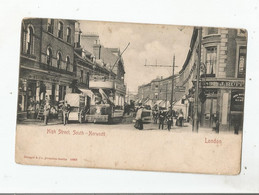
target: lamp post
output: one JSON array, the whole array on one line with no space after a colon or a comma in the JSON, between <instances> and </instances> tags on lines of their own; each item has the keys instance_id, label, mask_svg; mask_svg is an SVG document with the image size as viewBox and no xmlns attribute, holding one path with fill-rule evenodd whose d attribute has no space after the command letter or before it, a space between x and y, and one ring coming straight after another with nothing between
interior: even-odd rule
<instances>
[{"instance_id":1,"label":"lamp post","mask_svg":"<svg viewBox=\"0 0 259 195\"><path fill-rule=\"evenodd\" d=\"M202 28L200 27L198 27L198 46L197 50L198 56L198 60L196 70L196 83L195 90L194 107L194 114L193 131L197 133L198 133L199 125L199 116L198 109L199 103L198 105L199 99L199 86L200 74L201 56L201 46L202 32Z\"/></svg>"}]
</instances>

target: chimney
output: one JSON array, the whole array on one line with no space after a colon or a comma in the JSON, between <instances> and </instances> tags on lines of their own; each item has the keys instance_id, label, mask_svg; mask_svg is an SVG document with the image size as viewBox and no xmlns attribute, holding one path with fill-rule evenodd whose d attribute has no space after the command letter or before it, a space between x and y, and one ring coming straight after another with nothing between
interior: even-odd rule
<instances>
[{"instance_id":1,"label":"chimney","mask_svg":"<svg viewBox=\"0 0 259 195\"><path fill-rule=\"evenodd\" d=\"M101 45L99 44L97 44L97 41L93 46L93 52L97 59L101 59Z\"/></svg>"}]
</instances>

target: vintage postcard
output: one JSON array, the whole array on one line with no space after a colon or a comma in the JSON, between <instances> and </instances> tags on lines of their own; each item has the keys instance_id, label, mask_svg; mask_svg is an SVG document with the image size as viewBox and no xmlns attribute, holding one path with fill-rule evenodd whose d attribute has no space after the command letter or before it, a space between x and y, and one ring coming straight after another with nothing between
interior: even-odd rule
<instances>
[{"instance_id":1,"label":"vintage postcard","mask_svg":"<svg viewBox=\"0 0 259 195\"><path fill-rule=\"evenodd\" d=\"M20 164L120 169L233 175L241 173L242 136L243 128L247 45L247 31L243 29L145 24L103 22L40 18L28 18L21 22L20 62L18 94L16 140L16 162Z\"/></svg>"}]
</instances>

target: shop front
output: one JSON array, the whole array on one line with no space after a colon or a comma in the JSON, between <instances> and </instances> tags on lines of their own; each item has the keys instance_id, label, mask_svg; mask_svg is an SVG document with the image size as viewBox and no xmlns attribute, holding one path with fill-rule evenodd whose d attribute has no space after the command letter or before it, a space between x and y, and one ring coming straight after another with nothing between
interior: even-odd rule
<instances>
[{"instance_id":1,"label":"shop front","mask_svg":"<svg viewBox=\"0 0 259 195\"><path fill-rule=\"evenodd\" d=\"M64 99L66 93L72 90L69 87L69 83L61 82L61 79L56 77L34 71L30 71L22 69L21 72L22 77L19 80L18 106L18 119L26 119L24 118L32 119L36 118L43 108L46 101L50 101L50 103L53 107L52 112L57 114L58 106L58 102Z\"/></svg>"},{"instance_id":2,"label":"shop front","mask_svg":"<svg viewBox=\"0 0 259 195\"><path fill-rule=\"evenodd\" d=\"M201 103L200 110L200 127L212 128L212 129L216 127L216 122L219 121L219 130L222 131L234 130L236 124L238 123L241 131L242 127L244 102L244 80L236 79L216 79L202 82L202 87L205 96L205 100Z\"/></svg>"}]
</instances>

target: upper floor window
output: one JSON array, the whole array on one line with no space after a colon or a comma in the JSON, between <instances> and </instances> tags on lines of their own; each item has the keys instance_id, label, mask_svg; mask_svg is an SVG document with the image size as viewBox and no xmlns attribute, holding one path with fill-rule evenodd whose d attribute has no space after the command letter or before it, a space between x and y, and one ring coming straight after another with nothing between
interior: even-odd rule
<instances>
[{"instance_id":1,"label":"upper floor window","mask_svg":"<svg viewBox=\"0 0 259 195\"><path fill-rule=\"evenodd\" d=\"M64 39L63 38L63 24L64 23L60 22L58 24L58 38Z\"/></svg>"},{"instance_id":2,"label":"upper floor window","mask_svg":"<svg viewBox=\"0 0 259 195\"><path fill-rule=\"evenodd\" d=\"M209 35L214 34L218 34L218 28L208 28L208 30L207 34Z\"/></svg>"},{"instance_id":3,"label":"upper floor window","mask_svg":"<svg viewBox=\"0 0 259 195\"><path fill-rule=\"evenodd\" d=\"M158 99L158 93L155 93L155 99Z\"/></svg>"},{"instance_id":4,"label":"upper floor window","mask_svg":"<svg viewBox=\"0 0 259 195\"><path fill-rule=\"evenodd\" d=\"M236 75L240 78L244 78L245 77L246 65L246 46L241 46L239 49L238 65L238 75Z\"/></svg>"},{"instance_id":5,"label":"upper floor window","mask_svg":"<svg viewBox=\"0 0 259 195\"><path fill-rule=\"evenodd\" d=\"M32 54L33 50L33 30L32 26L29 26L27 29L26 44L26 53L28 54Z\"/></svg>"},{"instance_id":6,"label":"upper floor window","mask_svg":"<svg viewBox=\"0 0 259 195\"><path fill-rule=\"evenodd\" d=\"M47 30L48 32L53 34L54 24L54 19L48 19L47 26Z\"/></svg>"},{"instance_id":7,"label":"upper floor window","mask_svg":"<svg viewBox=\"0 0 259 195\"><path fill-rule=\"evenodd\" d=\"M206 63L205 61L206 67L206 74L212 75L216 73L215 72L217 61L217 47L209 47L207 48L206 49Z\"/></svg>"},{"instance_id":8,"label":"upper floor window","mask_svg":"<svg viewBox=\"0 0 259 195\"><path fill-rule=\"evenodd\" d=\"M47 63L48 65L52 65L52 52L51 48L48 48L47 51Z\"/></svg>"},{"instance_id":9,"label":"upper floor window","mask_svg":"<svg viewBox=\"0 0 259 195\"><path fill-rule=\"evenodd\" d=\"M68 71L70 64L70 59L68 55L66 58L66 71Z\"/></svg>"},{"instance_id":10,"label":"upper floor window","mask_svg":"<svg viewBox=\"0 0 259 195\"><path fill-rule=\"evenodd\" d=\"M67 30L67 42L70 43L71 43L71 28L68 27Z\"/></svg>"},{"instance_id":11,"label":"upper floor window","mask_svg":"<svg viewBox=\"0 0 259 195\"><path fill-rule=\"evenodd\" d=\"M244 29L238 29L237 31L237 35L240 36L244 37L247 36L247 31Z\"/></svg>"},{"instance_id":12,"label":"upper floor window","mask_svg":"<svg viewBox=\"0 0 259 195\"><path fill-rule=\"evenodd\" d=\"M58 52L57 55L57 68L59 69L61 67L62 57L60 52Z\"/></svg>"}]
</instances>

